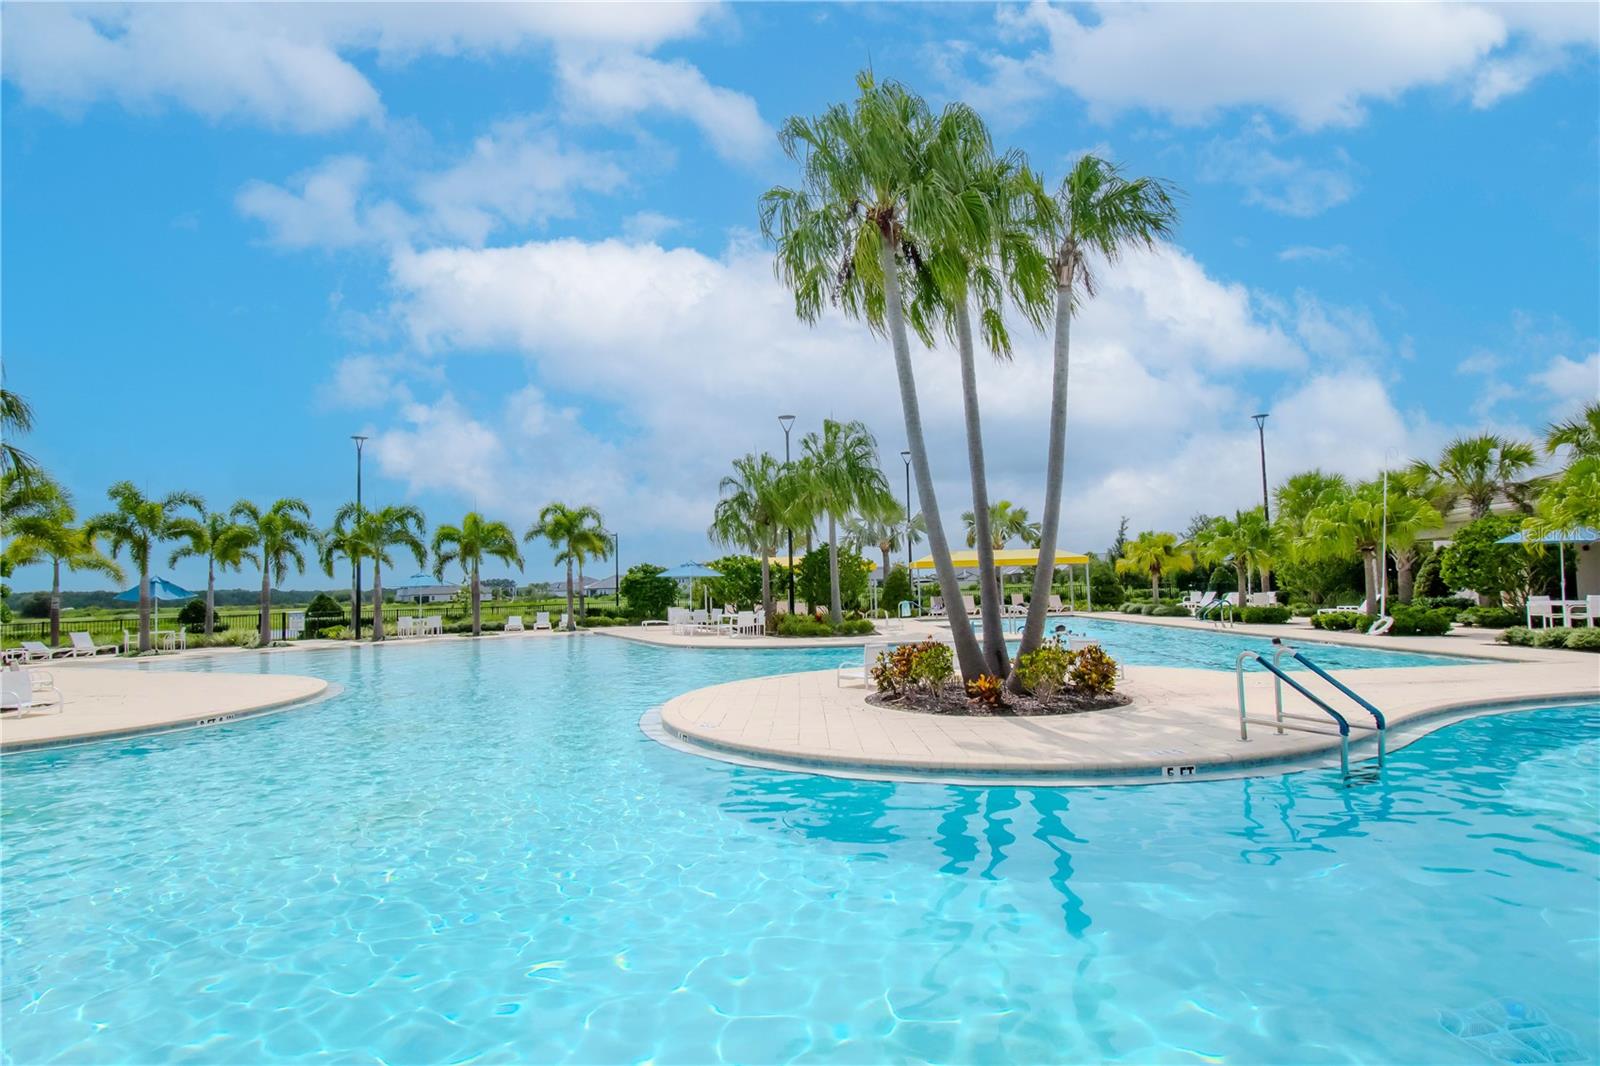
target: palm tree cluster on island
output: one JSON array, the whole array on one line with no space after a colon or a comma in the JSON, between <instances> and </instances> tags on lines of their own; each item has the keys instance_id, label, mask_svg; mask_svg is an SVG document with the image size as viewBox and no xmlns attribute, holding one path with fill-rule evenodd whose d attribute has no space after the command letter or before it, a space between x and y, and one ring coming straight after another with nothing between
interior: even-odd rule
<instances>
[{"instance_id":1,"label":"palm tree cluster on island","mask_svg":"<svg viewBox=\"0 0 1600 1066\"><path fill-rule=\"evenodd\" d=\"M212 510L201 496L183 491L153 497L126 479L108 488L109 509L80 521L69 493L12 441L34 423L28 403L9 390L0 390L0 416L8 443L0 452L0 534L6 542L0 565L7 576L15 567L47 563L52 567L49 619L51 645L61 642L61 572L99 572L118 582L125 580L123 558L138 578L138 651L152 650L150 578L163 545L175 544L166 557L168 567L190 558L206 561L204 636L211 637L216 619L216 574L250 568L260 573L258 643L265 647L273 639L270 618L273 588L314 562L329 577L340 559L351 565L353 612L364 596L355 583L356 562L371 566L372 640L385 640L383 578L398 554L408 555L442 579L446 567L459 566L468 582L473 636L481 634L482 565L492 559L521 570L525 564L518 539L509 526L471 510L458 523L438 526L429 544L424 513L414 505L340 506L328 527L319 529L306 502L288 496L263 507L244 499L225 510ZM567 628L576 628L574 569L580 585L584 561L610 558L612 539L594 506L546 505L520 540L545 542L555 550L554 561L566 566Z\"/></svg>"}]
</instances>

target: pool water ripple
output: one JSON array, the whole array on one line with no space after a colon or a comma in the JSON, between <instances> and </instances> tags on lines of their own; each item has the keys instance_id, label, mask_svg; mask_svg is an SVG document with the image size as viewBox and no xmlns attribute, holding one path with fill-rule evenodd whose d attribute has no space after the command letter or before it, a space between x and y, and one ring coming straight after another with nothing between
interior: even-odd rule
<instances>
[{"instance_id":1,"label":"pool water ripple","mask_svg":"<svg viewBox=\"0 0 1600 1066\"><path fill-rule=\"evenodd\" d=\"M10 756L4 760L0 1019L7 1062L156 1062L739 1061L1484 1061L1484 1051L1439 1021L1511 996L1531 1004L1595 1058L1600 706L1556 708L1461 722L1395 753L1383 781L1348 790L1324 772L1151 788L984 788L842 780L728 765L665 749L638 732L640 713L676 693L721 680L834 665L839 651L676 651L590 637L317 652L219 662L215 668L312 673L344 684L344 693L311 709L200 730Z\"/></svg>"}]
</instances>

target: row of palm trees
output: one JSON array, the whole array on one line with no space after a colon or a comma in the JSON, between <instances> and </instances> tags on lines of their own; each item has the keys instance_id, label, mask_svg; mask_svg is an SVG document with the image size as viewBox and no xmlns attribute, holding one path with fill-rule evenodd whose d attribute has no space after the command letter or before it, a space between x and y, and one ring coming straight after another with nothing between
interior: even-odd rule
<instances>
[{"instance_id":1,"label":"row of palm trees","mask_svg":"<svg viewBox=\"0 0 1600 1066\"><path fill-rule=\"evenodd\" d=\"M1600 403L1593 403L1575 418L1549 426L1542 447L1549 457L1565 451L1567 464L1554 476L1532 477L1541 450L1531 443L1495 434L1468 435L1451 441L1434 460L1419 459L1374 480L1352 483L1340 475L1314 470L1288 477L1274 492L1275 518L1269 523L1261 507L1207 521L1186 541L1169 532L1147 531L1126 544L1116 566L1121 572L1149 577L1153 598L1159 598L1161 581L1196 565L1228 563L1237 571L1240 602L1245 602L1254 575L1257 588L1265 588L1275 565L1332 560L1361 560L1366 603L1375 611L1392 563L1399 602L1412 601L1421 534L1441 530L1450 511L1463 507L1471 520L1485 517L1499 504L1524 513L1525 530L1535 535L1600 525Z\"/></svg>"},{"instance_id":2,"label":"row of palm trees","mask_svg":"<svg viewBox=\"0 0 1600 1066\"><path fill-rule=\"evenodd\" d=\"M769 189L760 202L762 232L775 245L777 273L793 292L798 318L813 324L831 302L889 341L896 372L905 432L940 590L950 610L957 659L964 678L1008 674L1009 660L997 597L983 596L981 645L965 619L928 458L908 332L929 346L942 336L959 352L973 522L982 588L995 586L990 510L976 381L976 343L1002 361L1012 352L1008 316L1054 333L1051 407L1038 544L1053 558L1060 524L1060 497L1064 473L1071 320L1079 305L1096 291L1093 266L1110 265L1128 247L1154 245L1176 226L1175 191L1157 179L1124 177L1113 164L1091 155L1078 160L1053 193L1018 151L998 151L977 112L957 102L936 113L913 91L865 72L858 76L856 98L813 117L791 117L781 128L779 141L800 170L797 186ZM1029 652L1042 643L1052 568L1039 567L1020 651Z\"/></svg>"},{"instance_id":3,"label":"row of palm trees","mask_svg":"<svg viewBox=\"0 0 1600 1066\"><path fill-rule=\"evenodd\" d=\"M361 603L355 563L371 561L371 600L382 605L384 568L393 566L396 553L410 553L422 567L432 555L434 575L441 580L446 566L459 565L469 579L473 636L481 632L481 567L490 558L521 569L524 562L517 537L507 524L469 511L458 524L440 525L425 544L426 519L414 505L368 507L346 504L337 511L330 527L318 530L304 501L284 497L265 507L243 499L226 510L211 510L202 498L190 492L151 497L127 480L109 488L110 509L79 522L69 493L41 471L11 468L0 475L0 491L4 496L5 569L47 562L53 568L49 615L51 643L60 642L61 571L96 571L123 581L119 557L125 557L139 576L139 650L150 650L150 574L162 544L176 543L166 558L168 567L188 558L205 561L207 573L205 635L214 633L216 574L250 565L261 574L259 633L262 646L271 642L271 588L307 568L309 554L329 577L340 558L352 564L352 605ZM568 628L576 627L574 576L580 584L585 561L610 557L613 541L594 506L546 505L521 540L546 542L555 550L554 561L565 565ZM384 640L383 611L373 611L372 639Z\"/></svg>"}]
</instances>

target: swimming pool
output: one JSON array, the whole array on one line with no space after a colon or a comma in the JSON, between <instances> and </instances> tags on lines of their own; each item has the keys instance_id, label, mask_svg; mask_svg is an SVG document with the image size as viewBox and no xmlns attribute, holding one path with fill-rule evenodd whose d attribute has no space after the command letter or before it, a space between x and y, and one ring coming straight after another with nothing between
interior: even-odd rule
<instances>
[{"instance_id":1,"label":"swimming pool","mask_svg":"<svg viewBox=\"0 0 1600 1066\"><path fill-rule=\"evenodd\" d=\"M319 674L346 688L313 708L218 727L4 758L1 932L4 1055L9 1062L334 1061L883 1061L1481 1061L1596 1056L1599 704L1489 717L1454 725L1392 755L1384 781L1346 790L1331 772L1138 788L983 788L851 781L730 766L665 749L638 732L639 714L673 694L719 680L833 665L839 651L679 651L590 636L312 652L221 661L222 668ZM1531 1040L1555 1056L1528 1058Z\"/></svg>"},{"instance_id":2,"label":"swimming pool","mask_svg":"<svg viewBox=\"0 0 1600 1066\"><path fill-rule=\"evenodd\" d=\"M1239 653L1250 649L1266 654L1271 650L1271 639L1224 629L1196 629L1107 619L1097 616L1078 615L1049 619L1047 632L1057 625L1066 625L1071 633L1097 638L1114 658L1129 665L1156 665L1232 671ZM1473 658L1398 651L1382 647L1380 638L1373 638L1374 648L1321 642L1306 637L1304 630L1284 626L1281 636L1306 652L1318 665L1331 670L1452 665L1474 662ZM1296 661L1284 659L1289 670L1304 669ZM1257 668L1253 661L1247 667Z\"/></svg>"}]
</instances>

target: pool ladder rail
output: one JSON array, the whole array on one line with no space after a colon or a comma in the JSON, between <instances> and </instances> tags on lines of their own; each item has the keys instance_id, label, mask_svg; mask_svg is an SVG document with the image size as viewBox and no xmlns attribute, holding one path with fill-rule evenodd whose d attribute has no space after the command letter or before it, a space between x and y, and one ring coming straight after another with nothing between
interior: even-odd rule
<instances>
[{"instance_id":1,"label":"pool ladder rail","mask_svg":"<svg viewBox=\"0 0 1600 1066\"><path fill-rule=\"evenodd\" d=\"M1352 728L1377 733L1377 765L1381 772L1385 756L1387 723L1382 711L1281 639L1275 637L1272 642L1276 647L1270 661L1257 651L1244 651L1236 659L1236 671L1241 741L1249 741L1248 724L1271 726L1281 735L1288 730L1339 737L1342 775L1349 782L1349 737ZM1355 703L1373 719L1373 724L1353 723L1325 700L1291 677L1281 666L1281 661L1286 654ZM1252 658L1274 676L1275 717L1265 719L1248 717L1245 683L1245 662ZM1291 713L1284 710L1283 685L1287 684L1318 708L1326 717Z\"/></svg>"}]
</instances>

